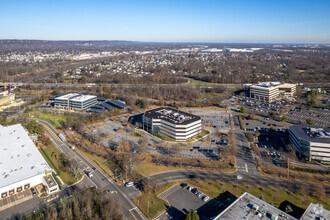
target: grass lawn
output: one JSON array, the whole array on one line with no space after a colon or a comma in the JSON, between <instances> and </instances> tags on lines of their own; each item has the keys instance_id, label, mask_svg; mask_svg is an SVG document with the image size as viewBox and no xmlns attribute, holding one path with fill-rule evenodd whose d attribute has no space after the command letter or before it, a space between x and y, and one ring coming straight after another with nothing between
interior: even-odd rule
<instances>
[{"instance_id":1,"label":"grass lawn","mask_svg":"<svg viewBox=\"0 0 330 220\"><path fill-rule=\"evenodd\" d=\"M146 193L142 192L136 199L136 202L141 210L148 218L149 219L153 219L160 215L162 212L166 210L168 206L167 202L161 199L154 194L152 193ZM149 210L148 208L149 206Z\"/></svg>"},{"instance_id":2,"label":"grass lawn","mask_svg":"<svg viewBox=\"0 0 330 220\"><path fill-rule=\"evenodd\" d=\"M222 192L228 191L237 197L241 196L245 191L259 198L262 194L267 203L274 205L275 207L279 207L280 204L286 200L292 203L301 208L306 209L310 203L318 203L323 205L326 209L330 210L330 200L325 196L318 198L312 196L306 195L302 195L298 193L289 192L284 190L268 188L259 187L242 185L236 184L231 184L216 182L211 182L195 180L189 180L185 181L180 181L188 184L196 188L206 194L212 198L219 196Z\"/></svg>"},{"instance_id":3,"label":"grass lawn","mask_svg":"<svg viewBox=\"0 0 330 220\"><path fill-rule=\"evenodd\" d=\"M59 149L52 144L53 145L47 146L49 147L44 147L41 149L39 149L40 152L43 156L47 162L56 172L56 173L60 173L59 175L65 184L70 185L76 182L77 182L77 180L75 176L73 174L69 173L66 172L60 169L59 155L62 153ZM78 179L80 179L82 178L82 174L78 174ZM54 152L52 157L52 152ZM56 154L56 159L55 157Z\"/></svg>"},{"instance_id":4,"label":"grass lawn","mask_svg":"<svg viewBox=\"0 0 330 220\"><path fill-rule=\"evenodd\" d=\"M32 112L25 113L21 116L25 117L39 119L43 120L49 123L55 127L56 128L58 128L62 126L59 122L60 121L66 121L66 115L62 114L56 114L47 112L31 111Z\"/></svg>"},{"instance_id":5,"label":"grass lawn","mask_svg":"<svg viewBox=\"0 0 330 220\"><path fill-rule=\"evenodd\" d=\"M143 136L141 134L134 132L135 133L131 133L130 136L138 138L142 138Z\"/></svg>"},{"instance_id":6,"label":"grass lawn","mask_svg":"<svg viewBox=\"0 0 330 220\"><path fill-rule=\"evenodd\" d=\"M174 170L177 170L184 169L179 167L167 166L157 165L151 162L149 158L146 159L146 160L139 164L134 167L135 170L139 175L144 176L152 175L153 174L162 172Z\"/></svg>"},{"instance_id":7,"label":"grass lawn","mask_svg":"<svg viewBox=\"0 0 330 220\"><path fill-rule=\"evenodd\" d=\"M143 176L147 176L158 173L167 171L180 170L187 169L206 170L211 170L211 168L209 169L203 169L191 167L187 168L188 167L172 166L158 165L152 162L150 156L146 156L144 161L134 166L134 169L137 174ZM226 172L230 173L235 171L235 169L229 166L228 163L220 162L219 161L216 163L221 163L222 165L222 172ZM214 161L210 161L206 160L204 162L206 166L213 165L214 165ZM213 171L217 171L214 168Z\"/></svg>"},{"instance_id":8,"label":"grass lawn","mask_svg":"<svg viewBox=\"0 0 330 220\"><path fill-rule=\"evenodd\" d=\"M187 84L195 86L200 85L214 85L215 83L206 82L193 79L188 79L191 80L191 81L192 82Z\"/></svg>"}]
</instances>

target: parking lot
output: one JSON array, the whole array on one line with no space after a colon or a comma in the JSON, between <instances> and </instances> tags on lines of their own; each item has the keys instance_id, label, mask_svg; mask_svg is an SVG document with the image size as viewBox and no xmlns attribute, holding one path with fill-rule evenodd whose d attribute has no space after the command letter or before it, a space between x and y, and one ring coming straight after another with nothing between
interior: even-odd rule
<instances>
[{"instance_id":1,"label":"parking lot","mask_svg":"<svg viewBox=\"0 0 330 220\"><path fill-rule=\"evenodd\" d=\"M164 214L159 217L159 219L168 219L172 217L176 219L180 219L180 217L184 217L189 211L190 210L196 210L202 206L206 204L206 201L202 201L205 195L196 196L194 192L195 192L193 189L190 191L187 189L188 185L182 185L176 184L162 193L158 195L161 198L167 201L170 205L169 209Z\"/></svg>"},{"instance_id":2,"label":"parking lot","mask_svg":"<svg viewBox=\"0 0 330 220\"><path fill-rule=\"evenodd\" d=\"M330 112L323 109L319 109L305 106L297 106L297 107L290 109L290 110L286 117L287 117L287 121L296 124L306 124L306 120L307 118L311 118L316 126L324 126L326 127L330 126Z\"/></svg>"},{"instance_id":3,"label":"parking lot","mask_svg":"<svg viewBox=\"0 0 330 220\"><path fill-rule=\"evenodd\" d=\"M224 210L233 202L237 199L236 197L227 191L220 194L215 198L210 198L202 192L195 188L184 183L181 184L177 184L158 195L161 198L167 201L170 205L166 212L161 215L157 218L158 220L173 219L184 219L185 215L191 210L196 211L199 215L201 219L210 219L218 215Z\"/></svg>"},{"instance_id":4,"label":"parking lot","mask_svg":"<svg viewBox=\"0 0 330 220\"><path fill-rule=\"evenodd\" d=\"M202 123L207 126L211 128L213 128L220 132L227 132L229 131L231 127L230 122L230 118L228 112L223 110L211 109L193 109L189 108L184 110L190 113L201 117L202 119Z\"/></svg>"}]
</instances>

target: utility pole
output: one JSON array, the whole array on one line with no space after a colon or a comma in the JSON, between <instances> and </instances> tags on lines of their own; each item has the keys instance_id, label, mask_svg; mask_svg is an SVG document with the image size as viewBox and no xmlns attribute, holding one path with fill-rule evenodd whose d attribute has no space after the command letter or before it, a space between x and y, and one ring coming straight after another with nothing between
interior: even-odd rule
<instances>
[{"instance_id":1,"label":"utility pole","mask_svg":"<svg viewBox=\"0 0 330 220\"><path fill-rule=\"evenodd\" d=\"M288 160L288 177L287 177L289 180L289 157Z\"/></svg>"}]
</instances>

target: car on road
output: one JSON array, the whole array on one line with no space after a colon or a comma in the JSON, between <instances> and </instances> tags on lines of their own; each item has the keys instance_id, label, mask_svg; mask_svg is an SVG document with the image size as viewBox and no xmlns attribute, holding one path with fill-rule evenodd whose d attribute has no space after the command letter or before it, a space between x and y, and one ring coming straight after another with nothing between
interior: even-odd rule
<instances>
[{"instance_id":1,"label":"car on road","mask_svg":"<svg viewBox=\"0 0 330 220\"><path fill-rule=\"evenodd\" d=\"M205 202L209 200L209 197L207 196L205 196L201 199Z\"/></svg>"},{"instance_id":2,"label":"car on road","mask_svg":"<svg viewBox=\"0 0 330 220\"><path fill-rule=\"evenodd\" d=\"M134 183L132 182L127 182L127 184L126 182L124 186L126 187L130 187L134 185Z\"/></svg>"}]
</instances>

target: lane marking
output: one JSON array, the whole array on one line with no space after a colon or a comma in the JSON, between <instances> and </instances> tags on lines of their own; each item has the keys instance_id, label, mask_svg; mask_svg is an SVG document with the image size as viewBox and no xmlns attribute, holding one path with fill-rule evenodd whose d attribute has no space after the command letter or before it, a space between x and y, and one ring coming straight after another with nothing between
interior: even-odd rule
<instances>
[{"instance_id":1,"label":"lane marking","mask_svg":"<svg viewBox=\"0 0 330 220\"><path fill-rule=\"evenodd\" d=\"M132 210L129 210L130 214L134 217L135 220L137 220L136 216L130 211Z\"/></svg>"},{"instance_id":2,"label":"lane marking","mask_svg":"<svg viewBox=\"0 0 330 220\"><path fill-rule=\"evenodd\" d=\"M137 209L137 207L135 207L129 210L130 211Z\"/></svg>"}]
</instances>

